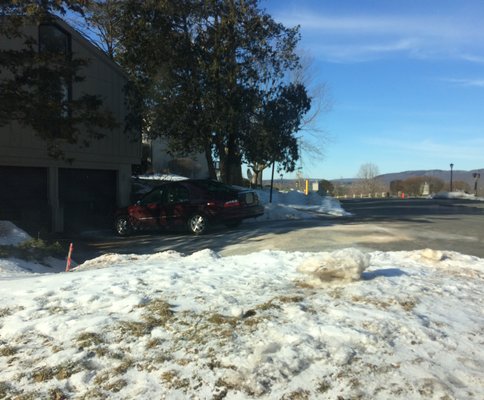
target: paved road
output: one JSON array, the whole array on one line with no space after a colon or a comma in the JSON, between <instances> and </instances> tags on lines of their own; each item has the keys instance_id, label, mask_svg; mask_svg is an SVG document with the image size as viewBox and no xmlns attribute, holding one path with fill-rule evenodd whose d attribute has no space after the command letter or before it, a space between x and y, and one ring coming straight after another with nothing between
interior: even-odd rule
<instances>
[{"instance_id":1,"label":"paved road","mask_svg":"<svg viewBox=\"0 0 484 400\"><path fill-rule=\"evenodd\" d=\"M125 238L116 237L110 232L93 232L71 239L75 242L74 258L79 262L109 252L142 254L168 250L173 250L187 254L208 248L225 255L245 254L262 250L310 251L326 251L349 247L354 247L369 251L378 250L388 251L411 250L426 248L441 250L451 250L484 258L484 202L459 200L397 199L374 200L368 199L342 201L343 207L354 215L350 217L320 217L309 220L246 222L236 229L228 230L224 228L215 229L209 233L198 237L187 234L167 233L143 234Z\"/></svg>"}]
</instances>

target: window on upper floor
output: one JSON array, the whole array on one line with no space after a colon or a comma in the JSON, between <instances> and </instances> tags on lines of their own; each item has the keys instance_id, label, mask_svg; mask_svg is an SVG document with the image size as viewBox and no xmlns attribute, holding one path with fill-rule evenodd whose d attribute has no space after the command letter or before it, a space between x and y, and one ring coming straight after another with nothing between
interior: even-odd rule
<instances>
[{"instance_id":1,"label":"window on upper floor","mask_svg":"<svg viewBox=\"0 0 484 400\"><path fill-rule=\"evenodd\" d=\"M66 59L70 59L71 47L71 36L65 31L58 26L54 24L41 24L39 27L39 52L44 53L49 53L59 55L64 55Z\"/></svg>"},{"instance_id":2,"label":"window on upper floor","mask_svg":"<svg viewBox=\"0 0 484 400\"><path fill-rule=\"evenodd\" d=\"M41 24L39 27L39 54L46 55L46 59L51 61L51 67L54 70L45 69L46 76L41 78L42 95L47 101L51 101L53 106L58 107L61 118L68 118L70 114L69 104L72 99L72 81L66 62L71 61L71 35L56 24ZM62 71L59 73L55 72Z\"/></svg>"}]
</instances>

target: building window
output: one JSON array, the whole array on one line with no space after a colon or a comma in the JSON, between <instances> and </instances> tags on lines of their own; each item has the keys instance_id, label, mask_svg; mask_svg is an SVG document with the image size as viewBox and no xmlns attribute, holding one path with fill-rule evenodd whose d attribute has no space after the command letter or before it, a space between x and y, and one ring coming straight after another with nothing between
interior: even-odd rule
<instances>
[{"instance_id":1,"label":"building window","mask_svg":"<svg viewBox=\"0 0 484 400\"><path fill-rule=\"evenodd\" d=\"M70 58L71 48L71 38L69 34L65 31L56 25L52 24L41 24L39 27L39 53L47 53L59 55L63 55L67 61Z\"/></svg>"},{"instance_id":2,"label":"building window","mask_svg":"<svg viewBox=\"0 0 484 400\"><path fill-rule=\"evenodd\" d=\"M42 96L52 102L53 106L58 107L60 117L64 118L68 118L70 114L69 104L72 99L72 80L70 70L67 65L71 60L71 35L55 24L41 24L39 27L39 53L46 56L47 61L50 61L49 68L45 69L46 76L41 77L42 85Z\"/></svg>"}]
</instances>

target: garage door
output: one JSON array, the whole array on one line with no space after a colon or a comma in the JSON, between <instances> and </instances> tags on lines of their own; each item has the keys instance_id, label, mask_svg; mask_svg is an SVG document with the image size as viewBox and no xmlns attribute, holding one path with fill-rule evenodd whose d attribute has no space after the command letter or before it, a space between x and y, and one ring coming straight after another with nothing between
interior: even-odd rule
<instances>
[{"instance_id":1,"label":"garage door","mask_svg":"<svg viewBox=\"0 0 484 400\"><path fill-rule=\"evenodd\" d=\"M77 232L86 230L110 228L112 226L113 216L116 206L116 171L106 170L74 169L59 169L59 201L64 213L64 230Z\"/></svg>"},{"instance_id":2,"label":"garage door","mask_svg":"<svg viewBox=\"0 0 484 400\"><path fill-rule=\"evenodd\" d=\"M24 229L35 235L39 232L50 230L50 210L48 204L48 172L47 168L16 167L4 166L0 166L0 181L1 185L0 196L0 220L9 220Z\"/></svg>"}]
</instances>

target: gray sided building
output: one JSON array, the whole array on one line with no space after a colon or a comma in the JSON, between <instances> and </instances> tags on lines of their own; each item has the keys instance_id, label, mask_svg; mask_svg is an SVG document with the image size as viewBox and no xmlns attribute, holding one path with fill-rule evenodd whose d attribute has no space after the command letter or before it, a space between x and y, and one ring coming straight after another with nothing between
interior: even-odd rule
<instances>
[{"instance_id":1,"label":"gray sided building","mask_svg":"<svg viewBox=\"0 0 484 400\"><path fill-rule=\"evenodd\" d=\"M115 209L128 203L130 197L132 166L141 163L141 138L139 134L127 134L124 130L125 117L127 113L124 90L127 78L119 67L78 32L62 21L57 19L48 26L24 26L25 31L37 41L48 39L65 41L73 57L85 59L89 61L80 73L86 78L81 82L73 82L69 88L71 98L85 94L101 96L105 107L112 112L119 126L112 130L106 130L104 138L92 140L90 146L85 148L62 142L62 148L69 162L49 157L46 143L38 137L32 129L13 123L0 127L0 220L9 220L32 232L41 231L63 232L105 228L110 226ZM22 46L22 42L0 38L0 46L9 49Z\"/></svg>"}]
</instances>

